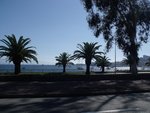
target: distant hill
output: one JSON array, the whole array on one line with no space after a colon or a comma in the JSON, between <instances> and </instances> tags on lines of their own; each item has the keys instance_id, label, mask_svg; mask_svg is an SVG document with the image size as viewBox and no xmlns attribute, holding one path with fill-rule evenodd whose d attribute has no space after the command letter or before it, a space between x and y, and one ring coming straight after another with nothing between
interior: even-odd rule
<instances>
[{"instance_id":1,"label":"distant hill","mask_svg":"<svg viewBox=\"0 0 150 113\"><path fill-rule=\"evenodd\" d=\"M143 66L144 66L146 62L147 62L150 57L150 56L144 55L142 56L144 57L140 57L139 64L138 66L142 67Z\"/></svg>"},{"instance_id":2,"label":"distant hill","mask_svg":"<svg viewBox=\"0 0 150 113\"><path fill-rule=\"evenodd\" d=\"M140 57L139 60L139 64L138 65L139 67L143 67L150 57L150 56L144 55L142 56L144 57ZM121 62L123 61L117 61L116 63L116 67L124 67L129 66L123 63ZM80 67L84 67L86 65L84 64L76 64L76 66ZM111 67L115 67L115 62L111 62L110 68ZM93 62L92 61L91 66L96 66L95 62Z\"/></svg>"},{"instance_id":3,"label":"distant hill","mask_svg":"<svg viewBox=\"0 0 150 113\"><path fill-rule=\"evenodd\" d=\"M138 66L141 67L143 67L150 57L150 56L144 55L142 55L144 56L139 58L139 62ZM120 67L127 66L129 65L125 65L124 63L121 62L123 61L117 61L116 63L116 67ZM111 62L111 67L115 67L115 62Z\"/></svg>"}]
</instances>

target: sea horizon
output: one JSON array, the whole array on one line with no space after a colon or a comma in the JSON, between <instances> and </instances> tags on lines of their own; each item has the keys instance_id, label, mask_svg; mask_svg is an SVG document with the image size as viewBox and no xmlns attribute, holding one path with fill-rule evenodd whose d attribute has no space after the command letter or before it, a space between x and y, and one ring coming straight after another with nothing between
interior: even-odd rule
<instances>
[{"instance_id":1,"label":"sea horizon","mask_svg":"<svg viewBox=\"0 0 150 113\"><path fill-rule=\"evenodd\" d=\"M62 66L58 66L50 64L22 64L21 67L21 72L61 72L63 71L63 67ZM70 65L66 67L66 72L85 72L86 68L86 65L84 64L77 64L73 65ZM14 72L14 65L12 64L0 64L0 71L1 73ZM129 70L129 66L117 66L116 69L118 71L125 71ZM91 71L94 72L100 72L101 70L100 68L94 65L90 66ZM115 67L106 67L105 70L107 72L113 72L115 71ZM138 70L150 70L150 67L138 67Z\"/></svg>"},{"instance_id":2,"label":"sea horizon","mask_svg":"<svg viewBox=\"0 0 150 113\"><path fill-rule=\"evenodd\" d=\"M62 66L58 66L51 64L22 64L21 67L21 72L62 72L63 68ZM66 66L66 71L71 72L77 72L82 70L83 72L84 68L85 67L81 67L83 64L81 64L81 66L79 64L75 65L77 64L73 65ZM14 64L0 64L0 72L13 72L14 70Z\"/></svg>"}]
</instances>

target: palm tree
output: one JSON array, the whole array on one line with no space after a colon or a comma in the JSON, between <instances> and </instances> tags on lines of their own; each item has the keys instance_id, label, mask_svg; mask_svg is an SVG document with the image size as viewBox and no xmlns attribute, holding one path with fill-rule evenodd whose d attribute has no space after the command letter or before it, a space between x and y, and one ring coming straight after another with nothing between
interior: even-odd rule
<instances>
[{"instance_id":1,"label":"palm tree","mask_svg":"<svg viewBox=\"0 0 150 113\"><path fill-rule=\"evenodd\" d=\"M73 63L69 61L73 60L73 57L69 54L65 52L62 53L58 56L55 57L57 62L56 65L62 65L63 67L63 72L66 72L66 66L69 65L73 65Z\"/></svg>"},{"instance_id":2,"label":"palm tree","mask_svg":"<svg viewBox=\"0 0 150 113\"><path fill-rule=\"evenodd\" d=\"M123 64L128 65L129 65L130 69L129 67L129 71L131 71L131 60L130 56L127 56L127 58L124 58L122 61Z\"/></svg>"},{"instance_id":3,"label":"palm tree","mask_svg":"<svg viewBox=\"0 0 150 113\"><path fill-rule=\"evenodd\" d=\"M77 45L78 50L74 51L74 58L78 59L82 58L85 59L86 69L86 74L90 74L90 67L92 59L96 59L101 56L99 55L103 53L101 52L96 51L98 50L100 46L101 45L97 46L97 42L95 43L93 43L83 42L83 45L79 44L78 43L78 47Z\"/></svg>"},{"instance_id":4,"label":"palm tree","mask_svg":"<svg viewBox=\"0 0 150 113\"><path fill-rule=\"evenodd\" d=\"M23 62L23 61L27 63L28 63L28 60L30 63L32 58L37 64L38 62L38 61L35 55L37 54L35 50L31 49L35 47L32 46L26 47L30 42L31 40L29 38L25 38L22 36L20 37L18 41L17 40L14 34L10 35L12 36L7 35L9 36L5 35L6 39L4 39L0 40L1 42L5 44L4 46L0 46L0 58L3 57L7 57L7 61L12 62L13 62L13 63L15 66L15 72L13 73L18 74L21 72L20 66L21 68L21 62Z\"/></svg>"},{"instance_id":5,"label":"palm tree","mask_svg":"<svg viewBox=\"0 0 150 113\"><path fill-rule=\"evenodd\" d=\"M102 70L102 73L104 73L105 69L105 67L110 65L109 59L110 61L110 59L104 55L105 56L100 57L97 59L96 60L96 65L99 67L100 66Z\"/></svg>"},{"instance_id":6,"label":"palm tree","mask_svg":"<svg viewBox=\"0 0 150 113\"><path fill-rule=\"evenodd\" d=\"M122 61L122 63L127 64L125 65L129 65L130 69L129 71L131 72L132 64L132 60L130 55L128 55L126 59L125 57ZM137 65L139 62L139 58L136 58Z\"/></svg>"}]
</instances>

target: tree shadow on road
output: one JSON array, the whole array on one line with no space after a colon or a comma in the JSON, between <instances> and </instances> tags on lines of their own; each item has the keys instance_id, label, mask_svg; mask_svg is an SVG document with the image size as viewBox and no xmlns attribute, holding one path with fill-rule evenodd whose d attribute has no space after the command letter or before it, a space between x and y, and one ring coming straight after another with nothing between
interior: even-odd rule
<instances>
[{"instance_id":1,"label":"tree shadow on road","mask_svg":"<svg viewBox=\"0 0 150 113\"><path fill-rule=\"evenodd\" d=\"M108 103L112 100L117 96L108 96L108 98L87 97L77 97L59 98L61 97L53 98L33 98L15 99L1 99L0 106L0 110L1 112L10 113L20 113L24 112L33 113L83 113L91 111L95 111L99 110Z\"/></svg>"}]
</instances>

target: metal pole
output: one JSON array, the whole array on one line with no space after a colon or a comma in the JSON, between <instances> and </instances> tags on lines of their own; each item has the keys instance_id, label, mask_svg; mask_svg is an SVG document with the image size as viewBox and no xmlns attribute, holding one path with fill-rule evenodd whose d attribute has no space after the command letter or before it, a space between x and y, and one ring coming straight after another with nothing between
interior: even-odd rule
<instances>
[{"instance_id":1,"label":"metal pole","mask_svg":"<svg viewBox=\"0 0 150 113\"><path fill-rule=\"evenodd\" d=\"M115 40L115 75L116 73L116 38Z\"/></svg>"}]
</instances>

